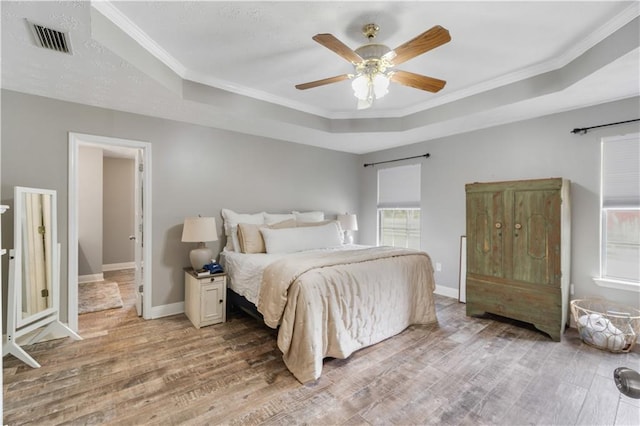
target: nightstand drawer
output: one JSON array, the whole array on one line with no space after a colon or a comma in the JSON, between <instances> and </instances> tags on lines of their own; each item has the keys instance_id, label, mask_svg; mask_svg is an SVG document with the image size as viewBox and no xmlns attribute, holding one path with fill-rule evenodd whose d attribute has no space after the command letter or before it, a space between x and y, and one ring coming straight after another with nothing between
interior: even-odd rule
<instances>
[{"instance_id":1,"label":"nightstand drawer","mask_svg":"<svg viewBox=\"0 0 640 426\"><path fill-rule=\"evenodd\" d=\"M196 279L202 284L200 285L205 285L211 283L222 283L226 280L224 276L216 275L217 276L205 277L200 277Z\"/></svg>"}]
</instances>

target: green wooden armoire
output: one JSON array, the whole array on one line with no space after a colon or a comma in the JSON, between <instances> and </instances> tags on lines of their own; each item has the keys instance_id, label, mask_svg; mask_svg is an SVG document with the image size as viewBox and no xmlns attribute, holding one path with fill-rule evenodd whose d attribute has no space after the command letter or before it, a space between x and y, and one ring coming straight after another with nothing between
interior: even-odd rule
<instances>
[{"instance_id":1,"label":"green wooden armoire","mask_svg":"<svg viewBox=\"0 0 640 426\"><path fill-rule=\"evenodd\" d=\"M570 181L560 178L466 184L466 226L467 248L466 305L467 316L490 313L530 323L556 341L560 341L568 316L568 308L570 273L570 206L569 201Z\"/></svg>"}]
</instances>

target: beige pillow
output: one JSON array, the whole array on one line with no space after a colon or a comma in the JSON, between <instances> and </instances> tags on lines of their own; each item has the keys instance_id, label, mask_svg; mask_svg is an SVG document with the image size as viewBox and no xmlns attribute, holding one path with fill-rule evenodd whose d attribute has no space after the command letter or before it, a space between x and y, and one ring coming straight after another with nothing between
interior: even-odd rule
<instances>
[{"instance_id":1,"label":"beige pillow","mask_svg":"<svg viewBox=\"0 0 640 426\"><path fill-rule=\"evenodd\" d=\"M296 223L294 219L287 220L269 225L263 225L244 223L238 223L238 232L237 232L240 248L240 252L245 253L266 253L266 250L262 234L260 228L280 229L285 228L295 227Z\"/></svg>"}]
</instances>

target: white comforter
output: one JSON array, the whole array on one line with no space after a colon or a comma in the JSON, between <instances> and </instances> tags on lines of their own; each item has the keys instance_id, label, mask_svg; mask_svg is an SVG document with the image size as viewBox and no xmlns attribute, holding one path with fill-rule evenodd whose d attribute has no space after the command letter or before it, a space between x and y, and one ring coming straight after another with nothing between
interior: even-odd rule
<instances>
[{"instance_id":1,"label":"white comforter","mask_svg":"<svg viewBox=\"0 0 640 426\"><path fill-rule=\"evenodd\" d=\"M433 293L434 288L433 271L429 256L424 252L386 247L374 247L369 249L292 255L270 264L264 271L258 302L258 310L264 315L265 323L274 328L279 325L278 342L285 364L301 383L319 378L322 370L322 360L326 357L345 358L358 349L377 343L402 331L411 324L424 324L436 321Z\"/></svg>"}]
</instances>

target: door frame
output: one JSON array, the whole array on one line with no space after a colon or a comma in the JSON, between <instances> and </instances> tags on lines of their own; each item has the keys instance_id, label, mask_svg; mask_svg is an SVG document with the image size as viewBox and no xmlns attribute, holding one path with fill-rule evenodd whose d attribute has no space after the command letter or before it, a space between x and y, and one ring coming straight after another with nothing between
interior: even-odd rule
<instances>
[{"instance_id":1,"label":"door frame","mask_svg":"<svg viewBox=\"0 0 640 426\"><path fill-rule=\"evenodd\" d=\"M68 325L73 331L78 331L78 228L79 188L78 184L79 174L79 161L78 152L80 146L102 146L121 147L142 150L143 165L143 203L145 211L143 225L143 261L147 266L143 275L143 319L151 319L152 302L152 275L151 271L152 259L152 215L151 144L147 142L71 132L70 131L68 136L69 144L68 233Z\"/></svg>"}]
</instances>

